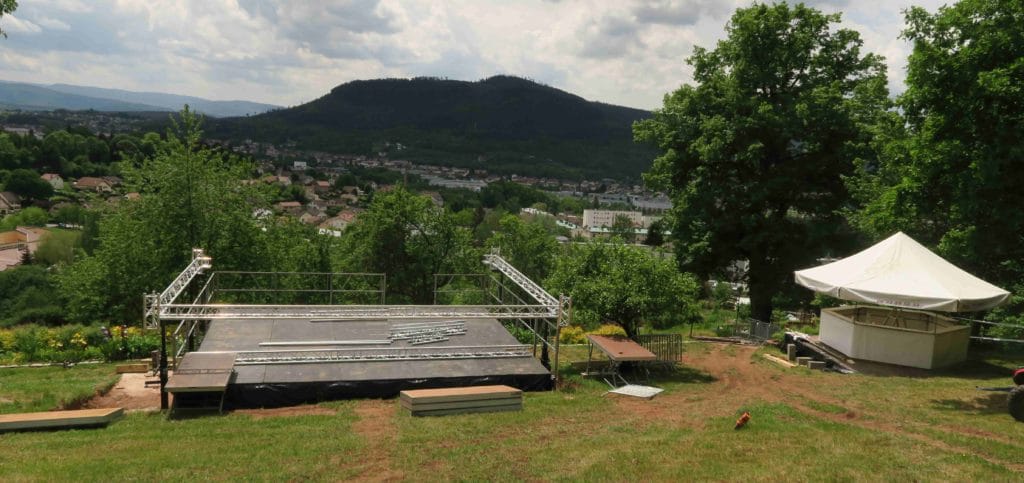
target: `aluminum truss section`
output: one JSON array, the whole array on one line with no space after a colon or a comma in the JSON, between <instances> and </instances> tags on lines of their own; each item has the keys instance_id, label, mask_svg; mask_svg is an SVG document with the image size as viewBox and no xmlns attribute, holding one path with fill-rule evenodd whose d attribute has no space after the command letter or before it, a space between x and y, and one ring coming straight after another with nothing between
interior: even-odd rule
<instances>
[{"instance_id":1,"label":"aluminum truss section","mask_svg":"<svg viewBox=\"0 0 1024 483\"><path fill-rule=\"evenodd\" d=\"M483 263L499 271L532 297L539 303L556 311L560 305L559 300L554 297L534 282L528 277L523 274L496 253L485 254Z\"/></svg>"},{"instance_id":2,"label":"aluminum truss section","mask_svg":"<svg viewBox=\"0 0 1024 483\"><path fill-rule=\"evenodd\" d=\"M145 315L148 322L152 317L162 306L173 303L185 290L195 277L212 267L212 262L210 257L205 256L203 250L199 248L192 249L192 261L171 283L160 295L155 297L149 296L146 297L146 310Z\"/></svg>"},{"instance_id":3,"label":"aluminum truss section","mask_svg":"<svg viewBox=\"0 0 1024 483\"><path fill-rule=\"evenodd\" d=\"M235 361L235 365L303 364L310 363L374 362L381 361L413 361L436 360L513 358L533 357L529 346L525 345L497 345L493 346L464 346L388 348L358 349L320 349L277 351L260 351L238 352Z\"/></svg>"},{"instance_id":4,"label":"aluminum truss section","mask_svg":"<svg viewBox=\"0 0 1024 483\"><path fill-rule=\"evenodd\" d=\"M392 306L368 305L244 305L222 304L180 304L160 305L159 317L165 320L214 320L237 319L307 319L343 322L348 320L355 321L364 321L370 319L423 319L427 318L460 319L514 319L557 318L559 314L559 305L556 299L555 306L529 305L487 305L465 306L402 305Z\"/></svg>"},{"instance_id":5,"label":"aluminum truss section","mask_svg":"<svg viewBox=\"0 0 1024 483\"><path fill-rule=\"evenodd\" d=\"M449 340L451 336L460 335L465 335L467 331L464 320L433 323L424 323L398 324L392 327L389 337L389 341L405 340L412 345L420 345L445 341Z\"/></svg>"}]
</instances>

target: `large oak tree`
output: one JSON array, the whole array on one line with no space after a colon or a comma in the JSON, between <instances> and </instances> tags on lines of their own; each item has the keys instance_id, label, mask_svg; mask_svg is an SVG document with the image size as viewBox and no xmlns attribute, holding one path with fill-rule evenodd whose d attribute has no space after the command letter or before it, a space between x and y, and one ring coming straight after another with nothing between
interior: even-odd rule
<instances>
[{"instance_id":1,"label":"large oak tree","mask_svg":"<svg viewBox=\"0 0 1024 483\"><path fill-rule=\"evenodd\" d=\"M848 198L842 177L853 172L854 160L870 149L867 126L875 122L887 105L886 71L880 56L862 53L862 40L856 31L838 28L839 14L827 15L801 4L793 6L784 4L759 4L737 10L726 27L727 36L712 50L697 47L688 61L693 67L695 85L685 85L665 97L664 104L650 119L634 124L636 140L655 144L662 152L645 178L649 184L668 191L674 200L671 230L682 269L707 276L738 260L749 260L747 276L754 317L765 321L771 317L773 295L791 279L791 272L833 247L843 226L839 211Z\"/></svg>"}]
</instances>

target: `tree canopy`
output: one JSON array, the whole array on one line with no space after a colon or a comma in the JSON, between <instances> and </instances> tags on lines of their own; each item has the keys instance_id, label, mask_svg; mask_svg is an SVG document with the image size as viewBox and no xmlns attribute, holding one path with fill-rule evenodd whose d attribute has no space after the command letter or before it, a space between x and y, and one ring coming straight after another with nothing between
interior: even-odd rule
<instances>
[{"instance_id":1,"label":"tree canopy","mask_svg":"<svg viewBox=\"0 0 1024 483\"><path fill-rule=\"evenodd\" d=\"M908 64L907 89L898 101L905 115L879 134L887 144L877 163L864 165L858 178L851 180L862 209L853 216L859 227L878 237L899 229L936 248L941 255L967 270L1019 294L1024 287L1024 245L1020 244L1024 227L1024 171L1020 170L1024 159L1024 103L1024 3L990 0L964 0L933 13L915 7L906 12L907 27L902 36L914 43Z\"/></svg>"},{"instance_id":2,"label":"tree canopy","mask_svg":"<svg viewBox=\"0 0 1024 483\"><path fill-rule=\"evenodd\" d=\"M426 304L433 301L434 275L444 273L469 273L479 264L479 251L472 248L472 232L455 224L452 214L434 206L430 198L413 194L400 186L391 191L376 194L368 210L360 215L356 222L347 229L341 264L346 271L380 273L386 273L389 299L395 300L397 296L413 303Z\"/></svg>"},{"instance_id":3,"label":"tree canopy","mask_svg":"<svg viewBox=\"0 0 1024 483\"><path fill-rule=\"evenodd\" d=\"M0 19L6 14L12 13L16 9L18 4L16 0L0 0ZM0 29L0 36L7 37L6 32Z\"/></svg>"},{"instance_id":4,"label":"tree canopy","mask_svg":"<svg viewBox=\"0 0 1024 483\"><path fill-rule=\"evenodd\" d=\"M749 260L748 280L754 317L768 321L772 310L772 295L791 279L791 271L821 255L825 246L836 246L844 223L838 211L849 198L842 179L854 171L854 160L871 149L869 127L877 122L887 104L885 67L880 56L861 52L862 40L856 31L837 27L839 14L825 14L801 4L791 6L784 3L771 5L758 4L737 10L726 27L727 36L712 50L697 47L688 61L694 68L695 85L685 85L667 96L653 118L633 124L636 140L655 144L662 151L646 179L650 185L667 190L675 201L669 227L681 268L706 277L736 260Z\"/></svg>"},{"instance_id":5,"label":"tree canopy","mask_svg":"<svg viewBox=\"0 0 1024 483\"><path fill-rule=\"evenodd\" d=\"M573 298L575 320L582 325L592 325L603 322L618 323L631 338L637 334L641 323L646 322L656 326L670 326L692 321L698 316L695 301L699 294L699 285L692 276L680 273L670 261L657 258L647 249L616 243L571 244L556 261L550 277L545 281L545 287L553 293L563 293Z\"/></svg>"},{"instance_id":6,"label":"tree canopy","mask_svg":"<svg viewBox=\"0 0 1024 483\"><path fill-rule=\"evenodd\" d=\"M165 141L158 143L153 157L140 157L133 165L124 167L125 184L142 195L139 200L125 203L103 219L100 225L100 242L92 256L84 257L59 275L60 285L69 298L68 311L78 320L89 321L104 317L133 318L140 312L141 294L162 289L189 262L192 248L205 248L221 269L254 269L266 258L259 256L261 248L260 231L252 214L253 203L259 204L260 197L254 188L241 182L248 170L237 158L213 151L201 145L201 118L186 109Z\"/></svg>"}]
</instances>

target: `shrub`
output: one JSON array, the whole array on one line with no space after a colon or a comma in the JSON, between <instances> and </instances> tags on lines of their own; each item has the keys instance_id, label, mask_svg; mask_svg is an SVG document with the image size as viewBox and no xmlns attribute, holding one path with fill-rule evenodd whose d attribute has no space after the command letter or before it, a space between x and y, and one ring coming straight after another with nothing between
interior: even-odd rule
<instances>
[{"instance_id":1,"label":"shrub","mask_svg":"<svg viewBox=\"0 0 1024 483\"><path fill-rule=\"evenodd\" d=\"M610 336L626 336L626 332L621 326L613 324L605 324L592 331L587 334L593 335Z\"/></svg>"},{"instance_id":2,"label":"shrub","mask_svg":"<svg viewBox=\"0 0 1024 483\"><path fill-rule=\"evenodd\" d=\"M561 344L581 344L586 342L585 333L584 329L579 326L568 326L561 330L559 339Z\"/></svg>"},{"instance_id":3,"label":"shrub","mask_svg":"<svg viewBox=\"0 0 1024 483\"><path fill-rule=\"evenodd\" d=\"M135 326L124 331L115 328L112 335L101 326L68 325L49 328L36 325L25 325L10 329L0 330L0 360L17 363L28 362L76 362L84 360L120 360L127 357L134 358L148 357L152 351L159 348L159 333L145 333Z\"/></svg>"}]
</instances>

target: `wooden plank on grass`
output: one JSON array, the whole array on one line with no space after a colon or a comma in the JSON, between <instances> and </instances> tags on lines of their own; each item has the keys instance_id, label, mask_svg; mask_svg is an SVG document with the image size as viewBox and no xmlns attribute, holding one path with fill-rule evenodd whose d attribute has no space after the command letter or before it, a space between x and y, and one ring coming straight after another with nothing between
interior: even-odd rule
<instances>
[{"instance_id":1,"label":"wooden plank on grass","mask_svg":"<svg viewBox=\"0 0 1024 483\"><path fill-rule=\"evenodd\" d=\"M500 399L461 401L440 402L426 403L412 403L406 400L402 400L402 407L414 411L421 411L450 409L499 406L522 405L522 398L502 398Z\"/></svg>"},{"instance_id":2,"label":"wooden plank on grass","mask_svg":"<svg viewBox=\"0 0 1024 483\"><path fill-rule=\"evenodd\" d=\"M796 367L796 365L788 361L770 354L762 354L764 358L765 358L782 366L789 368Z\"/></svg>"},{"instance_id":3,"label":"wooden plank on grass","mask_svg":"<svg viewBox=\"0 0 1024 483\"><path fill-rule=\"evenodd\" d=\"M497 399L515 397L521 397L522 393L520 389L502 385L494 385L492 386L481 386L433 389L425 389L401 391L400 398L415 403L448 402L453 401Z\"/></svg>"},{"instance_id":4,"label":"wooden plank on grass","mask_svg":"<svg viewBox=\"0 0 1024 483\"><path fill-rule=\"evenodd\" d=\"M415 411L410 412L414 416L437 416L472 413L495 412L520 411L523 407L520 405L509 405L505 406L497 406L470 408L451 409L443 410Z\"/></svg>"},{"instance_id":5,"label":"wooden plank on grass","mask_svg":"<svg viewBox=\"0 0 1024 483\"><path fill-rule=\"evenodd\" d=\"M116 373L120 374L127 373L145 373L149 371L149 364L124 364L116 366Z\"/></svg>"},{"instance_id":6,"label":"wooden plank on grass","mask_svg":"<svg viewBox=\"0 0 1024 483\"><path fill-rule=\"evenodd\" d=\"M124 410L120 408L108 408L106 409L94 409L11 414L0 415L0 432L42 429L57 429L90 426L100 426L105 425L123 416Z\"/></svg>"}]
</instances>

